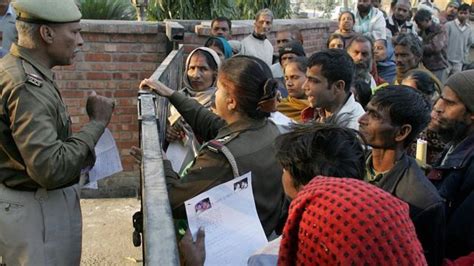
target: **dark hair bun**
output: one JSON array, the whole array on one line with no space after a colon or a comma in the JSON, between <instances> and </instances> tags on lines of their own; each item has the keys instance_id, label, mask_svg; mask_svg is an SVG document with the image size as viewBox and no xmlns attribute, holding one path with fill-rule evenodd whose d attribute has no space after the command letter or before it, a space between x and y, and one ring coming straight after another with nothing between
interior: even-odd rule
<instances>
[{"instance_id":1,"label":"dark hair bun","mask_svg":"<svg viewBox=\"0 0 474 266\"><path fill-rule=\"evenodd\" d=\"M268 78L270 79L267 79L263 87L263 94L260 100L261 101L267 100L271 98L275 98L277 90L278 90L279 84L278 80L273 78Z\"/></svg>"}]
</instances>

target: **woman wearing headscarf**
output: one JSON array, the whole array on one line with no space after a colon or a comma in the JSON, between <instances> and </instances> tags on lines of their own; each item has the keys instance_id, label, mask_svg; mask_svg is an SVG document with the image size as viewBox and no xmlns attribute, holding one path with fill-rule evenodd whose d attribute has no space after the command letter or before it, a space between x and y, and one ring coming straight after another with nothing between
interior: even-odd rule
<instances>
[{"instance_id":1,"label":"woman wearing headscarf","mask_svg":"<svg viewBox=\"0 0 474 266\"><path fill-rule=\"evenodd\" d=\"M191 52L187 58L185 65L185 69L183 77L183 85L179 92L186 96L195 100L206 108L210 108L212 103L215 90L215 86L218 69L221 63L220 59L215 51L206 47L198 47ZM201 145L200 136L194 134L190 126L184 120L176 108L171 107L168 119L169 125L167 129L166 139L169 144L167 151L172 159L174 167L178 171L183 170L196 156ZM183 153L183 145L186 149Z\"/></svg>"},{"instance_id":2,"label":"woman wearing headscarf","mask_svg":"<svg viewBox=\"0 0 474 266\"><path fill-rule=\"evenodd\" d=\"M209 37L206 42L204 46L213 49L219 56L222 62L229 58L233 56L232 48L227 40L221 37Z\"/></svg>"}]
</instances>

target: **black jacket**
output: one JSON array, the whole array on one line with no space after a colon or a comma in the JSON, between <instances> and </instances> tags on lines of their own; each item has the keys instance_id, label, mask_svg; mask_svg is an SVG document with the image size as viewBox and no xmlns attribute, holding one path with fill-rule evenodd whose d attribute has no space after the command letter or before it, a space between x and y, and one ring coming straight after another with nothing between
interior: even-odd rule
<instances>
[{"instance_id":1,"label":"black jacket","mask_svg":"<svg viewBox=\"0 0 474 266\"><path fill-rule=\"evenodd\" d=\"M440 194L446 201L447 232L446 239L447 244L446 254L448 258L452 259L468 254L474 250L474 154L474 134L463 140L450 154L447 154L448 149L453 145L449 145L443 155L428 176L437 188Z\"/></svg>"},{"instance_id":2,"label":"black jacket","mask_svg":"<svg viewBox=\"0 0 474 266\"><path fill-rule=\"evenodd\" d=\"M436 189L425 176L414 159L405 154L401 158L390 171L386 173L379 179L371 183L390 193L396 197L408 203L410 207L410 217L414 224L418 238L423 247L426 258L429 265L441 265L444 256L445 240L445 209L443 201Z\"/></svg>"}]
</instances>

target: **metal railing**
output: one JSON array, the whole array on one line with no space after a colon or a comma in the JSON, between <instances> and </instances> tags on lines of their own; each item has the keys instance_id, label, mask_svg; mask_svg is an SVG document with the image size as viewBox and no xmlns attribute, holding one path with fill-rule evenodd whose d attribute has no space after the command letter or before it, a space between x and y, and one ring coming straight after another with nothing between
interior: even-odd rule
<instances>
[{"instance_id":1,"label":"metal railing","mask_svg":"<svg viewBox=\"0 0 474 266\"><path fill-rule=\"evenodd\" d=\"M168 109L168 103L166 99L162 97L158 97L145 91L140 91L138 98L138 113L140 124L140 146L142 150L141 177L142 221L139 221L142 231L143 259L145 265L176 266L180 265L175 231L168 195L163 164L162 147L164 142ZM181 47L177 50L173 50L152 75L151 79L159 80L174 89L178 89L181 83L183 59L183 48Z\"/></svg>"}]
</instances>

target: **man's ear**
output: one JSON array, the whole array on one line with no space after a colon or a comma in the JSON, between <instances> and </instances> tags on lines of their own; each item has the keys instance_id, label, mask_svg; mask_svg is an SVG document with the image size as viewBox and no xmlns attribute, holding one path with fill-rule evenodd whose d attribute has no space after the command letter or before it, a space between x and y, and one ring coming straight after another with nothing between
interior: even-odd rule
<instances>
[{"instance_id":1,"label":"man's ear","mask_svg":"<svg viewBox=\"0 0 474 266\"><path fill-rule=\"evenodd\" d=\"M54 29L49 26L45 25L41 25L39 30L41 38L44 39L42 40L48 44L50 44L53 42L55 35Z\"/></svg>"},{"instance_id":2,"label":"man's ear","mask_svg":"<svg viewBox=\"0 0 474 266\"><path fill-rule=\"evenodd\" d=\"M405 124L400 127L395 136L395 141L400 142L404 142L405 140L411 132L412 130L412 126L408 124Z\"/></svg>"},{"instance_id":3,"label":"man's ear","mask_svg":"<svg viewBox=\"0 0 474 266\"><path fill-rule=\"evenodd\" d=\"M467 121L465 122L469 125L470 125L474 124L474 112L471 112L467 111L466 119Z\"/></svg>"},{"instance_id":4,"label":"man's ear","mask_svg":"<svg viewBox=\"0 0 474 266\"><path fill-rule=\"evenodd\" d=\"M337 93L344 92L345 94L344 88L345 90L345 81L341 80L339 80L335 82L334 81L332 85L334 89L334 92Z\"/></svg>"},{"instance_id":5,"label":"man's ear","mask_svg":"<svg viewBox=\"0 0 474 266\"><path fill-rule=\"evenodd\" d=\"M228 95L226 99L227 107L228 110L231 111L235 111L237 108L237 102L234 97L233 97L230 95Z\"/></svg>"}]
</instances>

